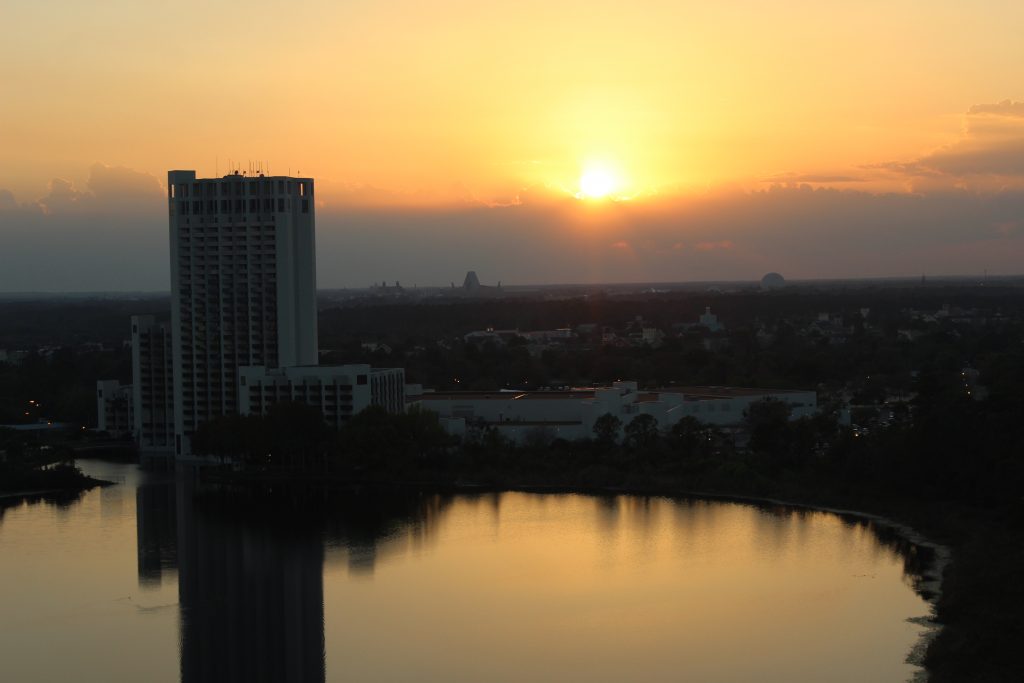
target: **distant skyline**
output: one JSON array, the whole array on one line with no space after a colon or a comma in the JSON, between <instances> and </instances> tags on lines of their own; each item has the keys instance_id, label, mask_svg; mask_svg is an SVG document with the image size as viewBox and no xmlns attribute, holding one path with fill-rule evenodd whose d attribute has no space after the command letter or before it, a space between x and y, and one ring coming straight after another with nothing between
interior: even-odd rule
<instances>
[{"instance_id":1,"label":"distant skyline","mask_svg":"<svg viewBox=\"0 0 1024 683\"><path fill-rule=\"evenodd\" d=\"M274 173L316 177L319 287L360 287L383 280L428 286L444 285L473 269L488 283L754 280L771 269L796 278L1024 273L1024 44L1015 33L1024 22L1024 6L998 2L829 3L817 2L696 4L652 0L628 4L584 2L494 4L313 2L287 9L257 0L242 5L105 3L101 6L53 0L6 8L0 42L0 291L167 290L169 285L164 177L168 169L195 169L201 177L258 164Z\"/></svg>"}]
</instances>

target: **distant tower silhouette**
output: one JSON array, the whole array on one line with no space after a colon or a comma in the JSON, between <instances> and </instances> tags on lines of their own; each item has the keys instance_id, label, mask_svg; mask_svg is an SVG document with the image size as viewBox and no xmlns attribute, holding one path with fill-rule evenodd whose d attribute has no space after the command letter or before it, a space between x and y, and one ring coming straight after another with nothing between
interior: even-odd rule
<instances>
[{"instance_id":1,"label":"distant tower silhouette","mask_svg":"<svg viewBox=\"0 0 1024 683\"><path fill-rule=\"evenodd\" d=\"M475 290L480 288L480 284L479 280L475 271L468 271L464 281L463 288L467 290Z\"/></svg>"}]
</instances>

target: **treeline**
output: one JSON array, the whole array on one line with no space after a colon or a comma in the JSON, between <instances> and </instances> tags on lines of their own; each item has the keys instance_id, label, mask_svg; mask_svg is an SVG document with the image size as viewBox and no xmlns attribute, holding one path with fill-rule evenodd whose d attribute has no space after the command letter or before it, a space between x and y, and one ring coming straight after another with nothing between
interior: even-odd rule
<instances>
[{"instance_id":1,"label":"treeline","mask_svg":"<svg viewBox=\"0 0 1024 683\"><path fill-rule=\"evenodd\" d=\"M857 403L879 402L890 391L910 391L914 373L932 367L955 373L967 365L985 370L994 356L1014 350L1024 332L1024 306L1013 288L925 287L900 289L796 290L770 294L708 294L678 293L629 297L595 297L565 301L507 301L357 306L322 311L320 317L321 348L333 350L324 362L366 362L378 366L404 366L408 380L441 390L456 389L486 390L597 383L623 378L635 379L645 386L684 384L850 389ZM669 333L661 347L619 347L600 343L600 331L536 353L514 338L508 345L463 342L466 331L488 328L549 329L584 322L625 327L657 326ZM991 319L966 323L950 319L931 323L910 319L908 308L936 312L945 304L987 310ZM711 305L727 330L714 335L695 330L675 336L672 323L694 322L705 305ZM843 331L835 336L809 329L823 311L840 317ZM365 349L366 342L386 344L391 351ZM913 341L899 334L900 330L911 331Z\"/></svg>"},{"instance_id":2,"label":"treeline","mask_svg":"<svg viewBox=\"0 0 1024 683\"><path fill-rule=\"evenodd\" d=\"M315 472L350 478L445 483L471 482L491 486L591 486L706 491L853 502L894 500L948 501L989 508L1015 508L1021 504L1024 481L1024 398L1015 389L1024 378L1024 353L1013 363L1006 359L1002 381L992 383L988 399L978 402L965 392L957 375L941 372L922 373L915 382L916 399L896 410L893 421L868 433L839 425L837 406L826 405L820 415L791 421L789 407L773 399L751 405L739 430L727 430L687 417L672 425L659 425L651 415L640 415L625 423L610 413L598 419L591 438L575 441L556 439L539 427L519 445L506 440L497 430L477 430L464 440L447 435L432 412L416 410L396 416L374 406L353 417L337 432L325 426L317 409L294 403L276 404L266 416L227 416L203 424L192 439L195 452L235 459L250 469L266 472Z\"/></svg>"},{"instance_id":3,"label":"treeline","mask_svg":"<svg viewBox=\"0 0 1024 683\"><path fill-rule=\"evenodd\" d=\"M15 350L62 346L76 347L83 344L100 343L110 347L118 346L125 340L130 338L130 316L151 314L163 319L169 319L170 305L168 296L142 294L131 298L116 298L58 297L17 300L0 300L0 349Z\"/></svg>"},{"instance_id":4,"label":"treeline","mask_svg":"<svg viewBox=\"0 0 1024 683\"><path fill-rule=\"evenodd\" d=\"M422 342L445 336L457 336L488 327L499 329L543 330L585 323L616 326L640 317L654 325L695 322L707 305L726 323L744 323L757 320L768 323L797 316L814 316L823 312L856 312L868 307L880 326L898 325L906 309L935 311L946 305L965 308L977 307L1019 315L1024 308L1019 283L986 286L945 284L922 286L892 285L800 285L769 293L754 290L737 292L701 291L641 292L625 295L611 295L600 292L548 301L543 293L519 298L466 300L383 301L375 299L362 299L320 310L319 329L323 348L337 348L355 337L367 341L392 341L409 338Z\"/></svg>"},{"instance_id":5,"label":"treeline","mask_svg":"<svg viewBox=\"0 0 1024 683\"><path fill-rule=\"evenodd\" d=\"M74 464L72 451L65 446L45 446L35 438L10 429L0 428L0 493L60 490L65 491L76 491L91 487L95 482L83 474Z\"/></svg>"},{"instance_id":6,"label":"treeline","mask_svg":"<svg viewBox=\"0 0 1024 683\"><path fill-rule=\"evenodd\" d=\"M129 349L117 346L109 350L95 350L60 348L47 356L31 353L17 363L0 363L0 424L15 424L36 422L38 418L87 426L95 425L97 420L97 406L96 383L98 379L118 379L125 383L131 382L131 354Z\"/></svg>"}]
</instances>

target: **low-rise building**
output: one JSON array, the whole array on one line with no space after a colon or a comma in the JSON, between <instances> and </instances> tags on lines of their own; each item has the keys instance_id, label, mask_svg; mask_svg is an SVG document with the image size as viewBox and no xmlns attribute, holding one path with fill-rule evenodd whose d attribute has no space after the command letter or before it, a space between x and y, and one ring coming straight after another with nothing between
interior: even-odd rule
<instances>
[{"instance_id":1,"label":"low-rise building","mask_svg":"<svg viewBox=\"0 0 1024 683\"><path fill-rule=\"evenodd\" d=\"M707 306L703 314L699 316L698 325L706 328L711 332L718 332L724 329L717 316L711 312L710 306Z\"/></svg>"},{"instance_id":2,"label":"low-rise building","mask_svg":"<svg viewBox=\"0 0 1024 683\"><path fill-rule=\"evenodd\" d=\"M132 392L133 432L141 453L171 455L174 448L174 419L171 334L168 323L158 322L153 315L131 316L132 379Z\"/></svg>"},{"instance_id":3,"label":"low-rise building","mask_svg":"<svg viewBox=\"0 0 1024 683\"><path fill-rule=\"evenodd\" d=\"M97 384L97 429L102 432L106 432L115 437L123 437L132 435L133 425L132 392L134 386L130 384L122 384L117 380L99 380Z\"/></svg>"},{"instance_id":4,"label":"low-rise building","mask_svg":"<svg viewBox=\"0 0 1024 683\"><path fill-rule=\"evenodd\" d=\"M594 424L601 415L611 414L619 419L624 427L638 415L647 414L655 418L660 429L667 429L684 417L691 416L705 423L730 427L740 423L751 404L768 399L783 401L790 407L792 420L817 413L817 399L815 391L757 389L729 387L676 387L640 391L636 382L619 381L610 386L579 388L562 391L429 392L409 398L411 403L435 412L448 424L450 420L463 420L467 429L495 428L513 441L522 442L541 430L551 437L576 439L593 437Z\"/></svg>"},{"instance_id":5,"label":"low-rise building","mask_svg":"<svg viewBox=\"0 0 1024 683\"><path fill-rule=\"evenodd\" d=\"M390 412L400 413L405 409L404 370L400 368L372 368L365 363L339 366L293 366L278 368L268 368L264 366L248 366L239 368L239 413L243 415L253 414L264 415L273 404L290 401L303 403L319 409L330 426L339 428L354 415L372 405L382 406Z\"/></svg>"}]
</instances>

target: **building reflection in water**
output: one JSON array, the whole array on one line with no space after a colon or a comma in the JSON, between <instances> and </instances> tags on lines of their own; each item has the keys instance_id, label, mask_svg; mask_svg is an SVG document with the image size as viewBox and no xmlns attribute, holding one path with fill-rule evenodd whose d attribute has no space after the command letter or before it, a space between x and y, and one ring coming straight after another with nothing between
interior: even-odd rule
<instances>
[{"instance_id":1,"label":"building reflection in water","mask_svg":"<svg viewBox=\"0 0 1024 683\"><path fill-rule=\"evenodd\" d=\"M301 523L280 512L261 509L256 501L217 498L193 500L191 486L182 483L178 489L177 521L178 525L179 596L181 613L181 670L183 683L247 681L321 681L325 680L323 582L323 545L317 529Z\"/></svg>"},{"instance_id":2,"label":"building reflection in water","mask_svg":"<svg viewBox=\"0 0 1024 683\"><path fill-rule=\"evenodd\" d=\"M329 503L323 493L225 494L194 496L195 487L190 476L179 476L177 481L142 484L137 490L138 571L140 587L158 587L166 573L177 568L180 611L180 660L182 683L249 681L325 681L325 657L323 572L325 544L346 549L351 572L371 575L376 564L412 546L428 543L452 497L433 495L335 495Z\"/></svg>"},{"instance_id":3,"label":"building reflection in water","mask_svg":"<svg viewBox=\"0 0 1024 683\"><path fill-rule=\"evenodd\" d=\"M140 484L136 490L136 511L138 578L140 588L155 588L161 585L164 572L169 570L174 571L177 564L176 484L172 481Z\"/></svg>"}]
</instances>

